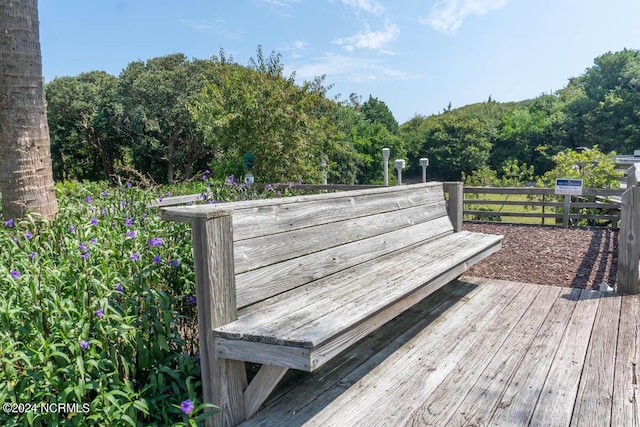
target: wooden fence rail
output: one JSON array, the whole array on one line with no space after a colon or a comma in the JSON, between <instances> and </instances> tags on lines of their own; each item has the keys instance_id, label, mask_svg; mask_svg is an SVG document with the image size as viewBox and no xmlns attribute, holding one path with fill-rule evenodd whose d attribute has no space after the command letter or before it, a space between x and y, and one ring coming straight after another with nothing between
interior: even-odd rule
<instances>
[{"instance_id":1,"label":"wooden fence rail","mask_svg":"<svg viewBox=\"0 0 640 427\"><path fill-rule=\"evenodd\" d=\"M465 200L464 200L466 220L472 221L474 217L483 222L487 221L492 222L499 218L505 217L514 218L539 218L542 225L547 225L545 219L554 219L549 225L556 225L556 220L561 219L563 224L566 228L572 220L584 219L598 221L610 221L615 228L620 218L620 203L614 202L601 202L596 199L621 196L624 190L603 190L585 189L582 196L566 197L563 201L559 201L554 188L512 187L464 187ZM543 208L538 212L525 212L502 209L506 207L520 207ZM507 196L511 195L525 195L531 197L531 200L517 200L499 199L499 196ZM584 213L581 209L600 209L605 212ZM493 195L497 197L482 200L479 195ZM488 207L497 206L493 209Z\"/></svg>"}]
</instances>

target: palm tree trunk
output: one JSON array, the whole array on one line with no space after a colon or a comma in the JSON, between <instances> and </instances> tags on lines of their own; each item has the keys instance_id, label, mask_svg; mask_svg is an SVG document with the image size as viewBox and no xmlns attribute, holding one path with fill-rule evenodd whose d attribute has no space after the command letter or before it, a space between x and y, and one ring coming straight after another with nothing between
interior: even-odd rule
<instances>
[{"instance_id":1,"label":"palm tree trunk","mask_svg":"<svg viewBox=\"0 0 640 427\"><path fill-rule=\"evenodd\" d=\"M0 193L2 197L2 214L5 219L23 217L27 212L40 214L49 219L54 217L58 209L54 185L50 149L49 131L46 116L46 105L44 96L41 53L39 39L38 0L0 0Z\"/></svg>"}]
</instances>

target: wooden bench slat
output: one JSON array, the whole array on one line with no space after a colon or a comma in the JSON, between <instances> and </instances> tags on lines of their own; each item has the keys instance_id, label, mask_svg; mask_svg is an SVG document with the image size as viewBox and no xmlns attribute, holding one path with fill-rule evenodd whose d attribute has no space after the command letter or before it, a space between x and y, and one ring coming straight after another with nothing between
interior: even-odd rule
<instances>
[{"instance_id":1,"label":"wooden bench slat","mask_svg":"<svg viewBox=\"0 0 640 427\"><path fill-rule=\"evenodd\" d=\"M449 235L430 243L421 245L380 258L317 281L311 289L294 290L281 302L251 311L234 322L215 329L215 335L227 338L239 338L273 344L313 347L322 343L360 319L365 318L388 305L390 301L397 300L447 270L465 261L483 248L495 245L500 240L495 236L484 236L480 239L472 233L463 232Z\"/></svg>"},{"instance_id":2,"label":"wooden bench slat","mask_svg":"<svg viewBox=\"0 0 640 427\"><path fill-rule=\"evenodd\" d=\"M425 205L346 220L337 221L330 223L236 242L234 246L235 270L237 274L320 251L396 230L446 216L446 203L442 202Z\"/></svg>"},{"instance_id":3,"label":"wooden bench slat","mask_svg":"<svg viewBox=\"0 0 640 427\"><path fill-rule=\"evenodd\" d=\"M254 303L285 292L296 287L304 285L318 279L380 256L390 252L397 251L422 241L427 241L448 234L452 234L452 227L448 217L442 217L432 221L421 223L392 232L318 252L248 272L236 275L237 304L239 308L248 306Z\"/></svg>"},{"instance_id":4,"label":"wooden bench slat","mask_svg":"<svg viewBox=\"0 0 640 427\"><path fill-rule=\"evenodd\" d=\"M401 313L467 270L469 266L482 259L499 248L500 237L488 235L483 250L468 251L467 258L458 258L454 264L445 266L426 284L423 278L416 276L406 276L400 272L405 279L405 295L401 298L389 298L383 302L385 286L379 287L376 295L360 294L360 300L352 300L352 304L347 304L340 312L334 311L317 319L318 325L306 323L310 336L304 339L308 342L289 337L276 339L269 343L249 340L251 337L245 335L246 340L231 339L235 334L221 334L219 329L226 329L226 325L214 331L217 357L230 357L260 363L284 364L291 368L314 371L328 360L397 315ZM267 348L279 348L279 354L270 353L268 361L264 359L262 348L263 344ZM369 303L371 298L379 307L358 311L358 307ZM308 360L304 360L304 351L308 351ZM309 348L298 347L305 343ZM302 329L294 332L303 333ZM344 329L344 325L352 326ZM310 344L309 340L316 341ZM319 336L318 332L325 336Z\"/></svg>"}]
</instances>

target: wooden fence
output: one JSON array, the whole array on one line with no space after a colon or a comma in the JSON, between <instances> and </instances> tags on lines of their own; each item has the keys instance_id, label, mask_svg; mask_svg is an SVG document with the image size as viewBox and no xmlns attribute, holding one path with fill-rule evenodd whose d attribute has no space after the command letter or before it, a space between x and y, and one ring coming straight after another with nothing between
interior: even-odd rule
<instances>
[{"instance_id":1,"label":"wooden fence","mask_svg":"<svg viewBox=\"0 0 640 427\"><path fill-rule=\"evenodd\" d=\"M640 162L632 166L628 174L627 188L622 197L622 211L621 224L618 242L618 273L616 291L623 294L640 294L640 184Z\"/></svg>"},{"instance_id":2,"label":"wooden fence","mask_svg":"<svg viewBox=\"0 0 640 427\"><path fill-rule=\"evenodd\" d=\"M560 222L565 227L578 220L599 221L609 221L616 229L620 216L620 203L613 201L605 201L611 197L620 197L625 190L601 190L585 189L582 196L557 196L553 188L513 187L464 187L464 215L466 221L483 222L519 222L512 220L519 218L540 219L540 225L556 225ZM508 196L521 196L526 195L528 200L509 200ZM532 211L526 213L527 208ZM511 220L504 221L505 217ZM513 210L518 207L522 209Z\"/></svg>"}]
</instances>

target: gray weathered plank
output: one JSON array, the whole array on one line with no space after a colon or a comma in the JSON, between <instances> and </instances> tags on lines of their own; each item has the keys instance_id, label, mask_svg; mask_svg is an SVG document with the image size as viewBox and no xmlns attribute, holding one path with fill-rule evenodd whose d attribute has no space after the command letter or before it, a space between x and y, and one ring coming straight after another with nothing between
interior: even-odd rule
<instances>
[{"instance_id":1,"label":"gray weathered plank","mask_svg":"<svg viewBox=\"0 0 640 427\"><path fill-rule=\"evenodd\" d=\"M466 365L475 368L452 373L451 378L426 400L425 405L411 418L415 421L424 421L428 424L443 425L488 425L494 410L500 403L505 388L521 364L524 356L531 345L562 290L560 287L544 286L536 287L539 292L519 318L521 308L514 304L504 309L503 319L499 318L494 322L495 328L489 329L486 338L475 349L471 349L465 359ZM504 335L505 339L500 342L500 338L496 334ZM523 290L532 287L522 283ZM469 387L460 387L462 383ZM514 325L510 332L509 325Z\"/></svg>"},{"instance_id":2,"label":"gray weathered plank","mask_svg":"<svg viewBox=\"0 0 640 427\"><path fill-rule=\"evenodd\" d=\"M598 308L581 377L575 405L571 422L572 427L610 425L614 383L614 376L617 342L620 317L621 296L612 296L601 297Z\"/></svg>"},{"instance_id":3,"label":"gray weathered plank","mask_svg":"<svg viewBox=\"0 0 640 427\"><path fill-rule=\"evenodd\" d=\"M517 294L517 287L491 281L485 285L490 292L478 292L469 302L450 316L443 322L426 328L342 394L331 402L309 421L308 425L317 426L373 425L399 425L385 422L387 415L401 411L404 401L416 396L429 396L442 382L463 360L469 348L482 339L485 330Z\"/></svg>"},{"instance_id":4,"label":"gray weathered plank","mask_svg":"<svg viewBox=\"0 0 640 427\"><path fill-rule=\"evenodd\" d=\"M229 264L233 266L232 220L229 212L219 211L220 216L205 220L195 220L192 229L195 252L196 288L198 303L198 319L200 352L202 363L203 393L205 402L217 404L221 409L219 413L207 419L207 425L221 424L226 425L235 425L244 419L243 389L245 377L244 363L236 360L219 359L215 357L215 346L210 332L213 328L235 320L237 316L235 297L235 276L232 269L219 267Z\"/></svg>"},{"instance_id":5,"label":"gray weathered plank","mask_svg":"<svg viewBox=\"0 0 640 427\"><path fill-rule=\"evenodd\" d=\"M389 209L389 200L398 200L400 204L398 208L413 206L426 203L430 200L435 201L444 197L441 183L433 182L424 184L418 184L399 187L385 187L345 192L329 193L272 199L264 199L208 205L199 205L162 208L160 214L162 219L167 220L190 223L196 218L209 218L216 215L216 211L222 209L235 211L240 210L246 211L242 216L246 216L250 222L254 220L280 220L280 216L276 217L273 213L285 214L290 208L294 211L303 210L309 206L333 205L335 207L347 207L351 204L360 201L374 211L364 211L365 215L373 212L380 213ZM246 229L247 237L244 230L237 230L236 240L263 234L255 234ZM294 214L287 221L292 222L303 221L300 217ZM251 227L251 223L246 224L241 221L237 224L239 228ZM373 201L377 198L381 199L379 204ZM278 231L267 231L266 235ZM331 222L330 216L327 222Z\"/></svg>"},{"instance_id":6,"label":"gray weathered plank","mask_svg":"<svg viewBox=\"0 0 640 427\"><path fill-rule=\"evenodd\" d=\"M621 226L619 235L618 260L617 292L624 294L640 294L640 192L640 186L635 186L628 189L622 196Z\"/></svg>"},{"instance_id":7,"label":"gray weathered plank","mask_svg":"<svg viewBox=\"0 0 640 427\"><path fill-rule=\"evenodd\" d=\"M332 310L340 309L353 319L361 316L366 317L425 283L470 258L477 252L500 243L500 237L462 232L446 236L428 244L418 246L408 251L391 254L318 281L313 289L302 292L293 292L290 297L280 303L271 305L261 310L254 310L242 316L235 322L217 328L216 335L228 338L241 337L254 337L246 339L267 340L264 342L309 346L321 343L343 327L342 319L334 317ZM312 322L327 315L333 320L316 332L315 327L305 328ZM358 303L356 307L343 308L350 300Z\"/></svg>"},{"instance_id":8,"label":"gray weathered plank","mask_svg":"<svg viewBox=\"0 0 640 427\"><path fill-rule=\"evenodd\" d=\"M470 280L455 281L442 288L407 312L407 316L400 316L325 365L313 375L305 374L299 385L293 384L278 391L269 398L270 403L254 417L243 424L243 427L281 425L299 425L302 419L310 417L319 401L330 402L396 351L414 336L425 328L440 324L464 306L466 301L474 297L479 292L486 292L490 286L479 286L471 277ZM287 393L294 388L295 392Z\"/></svg>"},{"instance_id":9,"label":"gray weathered plank","mask_svg":"<svg viewBox=\"0 0 640 427\"><path fill-rule=\"evenodd\" d=\"M237 274L323 250L387 233L403 228L436 219L446 215L445 201L437 203L345 220L249 239L237 241L234 247L235 270ZM447 231L443 224L443 232Z\"/></svg>"},{"instance_id":10,"label":"gray weathered plank","mask_svg":"<svg viewBox=\"0 0 640 427\"><path fill-rule=\"evenodd\" d=\"M535 407L535 403L539 397L548 373L568 324L574 311L577 301L582 293L581 289L570 289L560 298L556 300L544 322L513 376L511 376L504 389L500 401L495 408L491 419L488 424L493 425L528 425Z\"/></svg>"},{"instance_id":11,"label":"gray weathered plank","mask_svg":"<svg viewBox=\"0 0 640 427\"><path fill-rule=\"evenodd\" d=\"M546 379L533 413L530 425L535 426L568 426L570 423L579 383L581 373L583 368L590 337L599 303L600 292L583 291L566 329Z\"/></svg>"},{"instance_id":12,"label":"gray weathered plank","mask_svg":"<svg viewBox=\"0 0 640 427\"><path fill-rule=\"evenodd\" d=\"M408 227L386 234L332 248L237 275L236 280L238 307L243 307L336 273L340 271L371 260L390 252L399 251L418 243L432 239L452 230L448 217L442 217L427 223L423 223Z\"/></svg>"},{"instance_id":13,"label":"gray weathered plank","mask_svg":"<svg viewBox=\"0 0 640 427\"><path fill-rule=\"evenodd\" d=\"M244 393L245 411L245 418L247 419L254 415L288 370L288 368L268 365L263 365L246 389Z\"/></svg>"},{"instance_id":14,"label":"gray weathered plank","mask_svg":"<svg viewBox=\"0 0 640 427\"><path fill-rule=\"evenodd\" d=\"M624 296L621 304L620 319L618 334L618 341L614 360L609 361L615 365L611 426L623 426L636 427L640 426L640 300L640 296L634 295Z\"/></svg>"}]
</instances>

